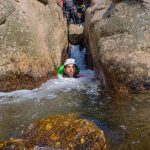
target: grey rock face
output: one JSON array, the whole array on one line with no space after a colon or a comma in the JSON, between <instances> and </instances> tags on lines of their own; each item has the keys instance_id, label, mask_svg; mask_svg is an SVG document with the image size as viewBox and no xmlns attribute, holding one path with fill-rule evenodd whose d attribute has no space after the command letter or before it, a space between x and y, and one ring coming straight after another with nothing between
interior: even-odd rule
<instances>
[{"instance_id":1,"label":"grey rock face","mask_svg":"<svg viewBox=\"0 0 150 150\"><path fill-rule=\"evenodd\" d=\"M10 0L1 0L0 3L0 53L1 51L0 60L0 91L6 91L24 88L32 88L39 85L45 80L49 78L49 73L52 73L61 63L61 58L62 52L66 49L67 43L67 27L66 23L63 18L63 14L61 8L57 5L56 1L51 1L51 5L45 5L35 0L16 0L18 1Z\"/></svg>"},{"instance_id":2,"label":"grey rock face","mask_svg":"<svg viewBox=\"0 0 150 150\"><path fill-rule=\"evenodd\" d=\"M118 3L107 2L101 1L95 2L93 2L93 6L88 9L86 13L86 21L85 26L86 24L85 32L86 42L89 46L90 51L98 72L103 74L99 77L103 79L108 87L118 90L126 89L139 90L143 89L145 84L149 84L146 82L149 81L150 75L150 14L150 5L145 3L145 9L139 4L134 1L130 2L125 1Z\"/></svg>"}]
</instances>

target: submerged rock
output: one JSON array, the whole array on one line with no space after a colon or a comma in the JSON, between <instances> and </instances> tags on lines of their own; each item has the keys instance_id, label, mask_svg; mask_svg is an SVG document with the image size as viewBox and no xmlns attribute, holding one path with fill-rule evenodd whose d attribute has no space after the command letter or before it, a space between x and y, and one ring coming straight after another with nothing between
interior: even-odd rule
<instances>
[{"instance_id":1,"label":"submerged rock","mask_svg":"<svg viewBox=\"0 0 150 150\"><path fill-rule=\"evenodd\" d=\"M92 3L93 5L89 8L88 8L86 13L85 30L86 43L91 54L95 65L99 74L102 73L100 77L105 83L107 87L115 89L118 91L125 91L134 90L138 91L148 87L144 85L150 85L146 82L149 81L150 75L150 13L150 5L147 3L140 4L135 1L123 1L119 3L114 3L111 1L102 1L93 0Z\"/></svg>"},{"instance_id":2,"label":"submerged rock","mask_svg":"<svg viewBox=\"0 0 150 150\"><path fill-rule=\"evenodd\" d=\"M25 143L23 139L13 139L12 137L9 141L1 142L0 143L0 149L3 150L26 150Z\"/></svg>"},{"instance_id":3,"label":"submerged rock","mask_svg":"<svg viewBox=\"0 0 150 150\"><path fill-rule=\"evenodd\" d=\"M69 43L73 45L83 45L84 41L84 37L83 30L84 32L83 28L84 30L83 26L80 25L79 27L79 25L71 24L69 26Z\"/></svg>"},{"instance_id":4,"label":"submerged rock","mask_svg":"<svg viewBox=\"0 0 150 150\"><path fill-rule=\"evenodd\" d=\"M53 116L39 121L33 124L31 128L29 128L24 136L24 140L20 139L12 139L8 141L4 142L0 142L0 149L11 148L12 146L16 148L34 149L36 146L36 148L45 147L55 149L68 149L77 150L81 149L86 150L86 149L101 150L106 150L106 143L103 131L98 128L95 124L89 121L84 119L80 119L74 114L69 114L71 115L67 115L61 116L63 115Z\"/></svg>"},{"instance_id":5,"label":"submerged rock","mask_svg":"<svg viewBox=\"0 0 150 150\"><path fill-rule=\"evenodd\" d=\"M52 76L53 71L61 64L61 59L62 53L64 53L67 47L68 40L67 39L67 25L63 18L63 13L61 8L57 4L57 0L48 0L50 1L42 0L15 0L1 0L0 5L0 49L1 53L0 58L0 91L7 91L25 88L32 88L37 86L47 79Z\"/></svg>"}]
</instances>

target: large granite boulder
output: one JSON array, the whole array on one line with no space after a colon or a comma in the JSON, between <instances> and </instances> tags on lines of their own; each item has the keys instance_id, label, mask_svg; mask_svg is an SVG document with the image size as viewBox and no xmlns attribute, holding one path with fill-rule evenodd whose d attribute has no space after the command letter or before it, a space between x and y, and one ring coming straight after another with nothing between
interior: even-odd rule
<instances>
[{"instance_id":1,"label":"large granite boulder","mask_svg":"<svg viewBox=\"0 0 150 150\"><path fill-rule=\"evenodd\" d=\"M27 130L25 136L24 134L24 139L10 139L9 141L1 142L0 143L0 149L11 149L12 147L15 149L31 149L29 150L38 149L56 149L77 150L87 150L91 149L96 150L107 150L105 138L103 131L98 128L95 124L85 119L79 119L77 115L75 114L70 114L68 115L60 115L49 117L49 118L38 121L35 123Z\"/></svg>"},{"instance_id":2,"label":"large granite boulder","mask_svg":"<svg viewBox=\"0 0 150 150\"><path fill-rule=\"evenodd\" d=\"M68 29L69 31L69 43L73 45L83 45L84 41L84 32L83 34L84 29L83 26L79 25L81 26L74 24L70 24Z\"/></svg>"},{"instance_id":3,"label":"large granite boulder","mask_svg":"<svg viewBox=\"0 0 150 150\"><path fill-rule=\"evenodd\" d=\"M134 90L138 91L144 89L149 88L150 76L150 3L140 3L134 0L130 1L125 0L118 3L107 0L107 1L92 0L92 6L86 11L85 31L86 43L88 47L89 52L92 56L92 59L95 66L100 77L108 88L113 88L119 91L126 91L128 92Z\"/></svg>"},{"instance_id":4,"label":"large granite boulder","mask_svg":"<svg viewBox=\"0 0 150 150\"><path fill-rule=\"evenodd\" d=\"M67 27L66 23L63 18L63 13L61 9L58 5L56 0L1 0L0 3L0 53L1 51L0 60L0 91L7 91L19 89L24 88L31 88L35 87L39 85L44 81L51 77L53 72L61 63L61 57L63 52L64 54L67 46Z\"/></svg>"}]
</instances>

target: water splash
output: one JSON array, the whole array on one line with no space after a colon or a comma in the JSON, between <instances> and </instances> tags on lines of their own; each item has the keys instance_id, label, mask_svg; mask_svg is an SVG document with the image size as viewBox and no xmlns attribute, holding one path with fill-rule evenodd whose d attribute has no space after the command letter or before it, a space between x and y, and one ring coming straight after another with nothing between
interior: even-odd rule
<instances>
[{"instance_id":1,"label":"water splash","mask_svg":"<svg viewBox=\"0 0 150 150\"><path fill-rule=\"evenodd\" d=\"M86 53L86 49L81 47L80 45L73 46L72 44L71 49L71 53L70 57L75 59L79 68L81 69L79 70L86 70L85 57Z\"/></svg>"},{"instance_id":2,"label":"water splash","mask_svg":"<svg viewBox=\"0 0 150 150\"><path fill-rule=\"evenodd\" d=\"M10 103L19 102L27 100L34 100L39 101L44 98L50 99L54 99L59 93L60 92L68 92L72 90L81 91L85 91L85 93L93 96L93 95L97 96L99 93L99 82L95 79L95 75L94 71L86 69L85 61L86 49L84 48L80 49L82 48L78 45L76 46L71 46L71 58L73 58L76 60L77 64L80 69L80 73L81 77L77 79L72 78L52 79L43 84L38 88L31 90L20 90L6 93L2 92L0 92L0 104L5 104Z\"/></svg>"}]
</instances>

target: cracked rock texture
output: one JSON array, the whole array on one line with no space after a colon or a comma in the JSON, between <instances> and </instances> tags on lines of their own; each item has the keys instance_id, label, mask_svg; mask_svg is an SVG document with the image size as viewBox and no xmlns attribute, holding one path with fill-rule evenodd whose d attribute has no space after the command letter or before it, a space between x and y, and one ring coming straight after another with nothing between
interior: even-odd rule
<instances>
[{"instance_id":1,"label":"cracked rock texture","mask_svg":"<svg viewBox=\"0 0 150 150\"><path fill-rule=\"evenodd\" d=\"M61 9L58 5L56 0L0 0L0 53L1 51L0 60L0 91L7 91L25 88L29 89L40 85L44 81L51 77L53 72L61 63L61 55L65 52L67 44L67 27L66 23L63 18L63 13Z\"/></svg>"},{"instance_id":2,"label":"cracked rock texture","mask_svg":"<svg viewBox=\"0 0 150 150\"><path fill-rule=\"evenodd\" d=\"M93 0L91 7L87 9L86 13L85 30L85 41L88 48L90 54L91 52L93 62L96 67L99 76L104 82L107 87L112 89L113 88L119 92L127 92L135 90L137 91L145 89L149 89L150 77L150 3L143 3L144 8L140 4L133 0L131 1L123 1L119 3L114 3L111 1ZM100 76L101 72L103 74Z\"/></svg>"}]
</instances>

